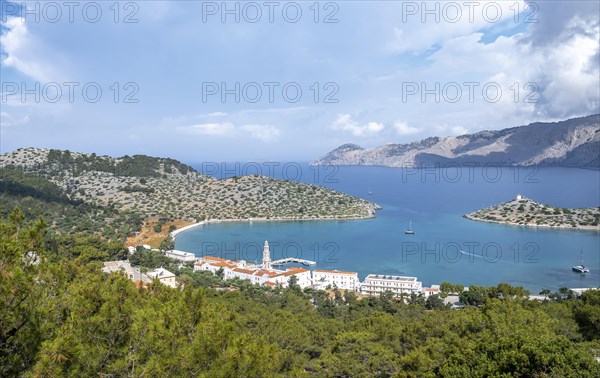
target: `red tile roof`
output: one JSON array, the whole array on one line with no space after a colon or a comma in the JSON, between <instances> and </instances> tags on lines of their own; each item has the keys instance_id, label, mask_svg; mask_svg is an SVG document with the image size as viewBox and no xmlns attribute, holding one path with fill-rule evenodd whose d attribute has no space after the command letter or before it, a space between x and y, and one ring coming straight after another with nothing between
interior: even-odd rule
<instances>
[{"instance_id":1,"label":"red tile roof","mask_svg":"<svg viewBox=\"0 0 600 378\"><path fill-rule=\"evenodd\" d=\"M208 256L202 256L201 259L205 261L218 261L222 262L226 261L225 259L217 257L206 255Z\"/></svg>"},{"instance_id":2,"label":"red tile roof","mask_svg":"<svg viewBox=\"0 0 600 378\"><path fill-rule=\"evenodd\" d=\"M215 263L210 263L211 266L218 267L223 267L232 268L235 266L227 262L213 262Z\"/></svg>"},{"instance_id":3,"label":"red tile roof","mask_svg":"<svg viewBox=\"0 0 600 378\"><path fill-rule=\"evenodd\" d=\"M288 270L286 271L295 271L299 273L303 272L307 272L308 270L302 268L296 267L291 267L286 269Z\"/></svg>"},{"instance_id":4,"label":"red tile roof","mask_svg":"<svg viewBox=\"0 0 600 378\"><path fill-rule=\"evenodd\" d=\"M232 269L233 271L248 274L252 274L255 272L252 270L236 267Z\"/></svg>"},{"instance_id":5,"label":"red tile roof","mask_svg":"<svg viewBox=\"0 0 600 378\"><path fill-rule=\"evenodd\" d=\"M147 283L140 280L136 280L134 283L136 288L140 288L141 287L146 289L148 285L147 284Z\"/></svg>"},{"instance_id":6,"label":"red tile roof","mask_svg":"<svg viewBox=\"0 0 600 378\"><path fill-rule=\"evenodd\" d=\"M263 276L274 277L279 275L281 273L278 271L271 270L265 269L260 269L255 272L255 275L259 276Z\"/></svg>"}]
</instances>

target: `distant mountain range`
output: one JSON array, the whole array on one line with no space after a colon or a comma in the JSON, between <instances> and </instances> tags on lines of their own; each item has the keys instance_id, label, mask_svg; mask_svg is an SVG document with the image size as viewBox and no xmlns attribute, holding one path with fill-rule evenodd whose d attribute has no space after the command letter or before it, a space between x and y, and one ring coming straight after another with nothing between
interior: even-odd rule
<instances>
[{"instance_id":1,"label":"distant mountain range","mask_svg":"<svg viewBox=\"0 0 600 378\"><path fill-rule=\"evenodd\" d=\"M453 137L433 137L406 144L387 144L367 150L355 144L344 144L310 164L317 165L373 165L393 167L428 166L451 163L462 164L495 164L501 166L530 166L534 165L545 166L580 167L600 169L600 115L592 115L587 117L575 118L553 123L538 122L523 126L497 130L484 131Z\"/></svg>"}]
</instances>

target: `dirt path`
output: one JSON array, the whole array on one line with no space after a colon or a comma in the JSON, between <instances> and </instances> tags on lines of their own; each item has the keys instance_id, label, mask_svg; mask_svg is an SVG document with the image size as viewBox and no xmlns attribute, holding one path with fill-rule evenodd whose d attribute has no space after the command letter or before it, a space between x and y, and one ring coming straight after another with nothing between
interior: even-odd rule
<instances>
[{"instance_id":1,"label":"dirt path","mask_svg":"<svg viewBox=\"0 0 600 378\"><path fill-rule=\"evenodd\" d=\"M166 238L169 233L169 229L171 225L175 225L176 229L178 229L188 225L193 224L193 222L181 220L166 221L162 225L162 229L159 233L154 231L154 226L159 223L159 218L150 218L143 223L141 232L138 235L127 238L125 242L125 246L133 246L143 244L147 244L154 248L158 248L161 242Z\"/></svg>"}]
</instances>

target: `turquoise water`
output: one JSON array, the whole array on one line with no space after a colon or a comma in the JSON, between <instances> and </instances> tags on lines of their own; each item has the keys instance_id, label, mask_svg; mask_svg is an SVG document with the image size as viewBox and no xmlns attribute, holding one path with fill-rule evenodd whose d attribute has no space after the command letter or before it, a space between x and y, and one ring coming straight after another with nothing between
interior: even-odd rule
<instances>
[{"instance_id":1,"label":"turquoise water","mask_svg":"<svg viewBox=\"0 0 600 378\"><path fill-rule=\"evenodd\" d=\"M270 171L274 177L297 178L303 181L322 185L374 201L383 207L373 219L353 221L330 221L227 223L206 225L181 233L176 239L176 248L200 254L209 254L231 259L260 260L264 240L269 240L274 259L291 256L318 261L316 268L357 271L362 280L369 273L417 276L426 286L447 281L469 285L495 285L501 282L524 286L534 292L547 288L553 289L600 286L600 234L595 232L520 227L474 222L461 217L465 213L512 199L518 193L540 202L562 207L588 207L600 205L600 175L598 171L558 168L544 168L533 170L454 168L431 170L405 170L380 167L340 167L338 171L320 172L317 180L314 170L302 164L300 173ZM578 262L582 250L585 265L591 268L591 274L583 275L572 272L570 267ZM410 220L416 235L404 235Z\"/></svg>"}]
</instances>

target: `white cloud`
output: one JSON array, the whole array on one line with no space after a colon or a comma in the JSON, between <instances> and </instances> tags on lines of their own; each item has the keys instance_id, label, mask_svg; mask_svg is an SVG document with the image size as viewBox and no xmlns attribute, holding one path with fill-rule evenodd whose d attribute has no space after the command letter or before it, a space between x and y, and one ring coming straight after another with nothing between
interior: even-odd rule
<instances>
[{"instance_id":1,"label":"white cloud","mask_svg":"<svg viewBox=\"0 0 600 378\"><path fill-rule=\"evenodd\" d=\"M271 142L277 139L280 135L280 130L274 126L270 125L248 124L250 125L243 125L240 129L249 133L252 138L258 139L266 143Z\"/></svg>"},{"instance_id":2,"label":"white cloud","mask_svg":"<svg viewBox=\"0 0 600 378\"><path fill-rule=\"evenodd\" d=\"M351 132L354 136L362 137L363 136L371 136L379 133L385 128L382 123L374 122L370 122L361 125L354 121L351 115L347 114L341 114L334 122L332 126L334 130L340 130L347 131Z\"/></svg>"},{"instance_id":3,"label":"white cloud","mask_svg":"<svg viewBox=\"0 0 600 378\"><path fill-rule=\"evenodd\" d=\"M368 122L367 126L366 127L366 132L369 133L378 133L384 129L384 125L380 123L374 122Z\"/></svg>"},{"instance_id":4,"label":"white cloud","mask_svg":"<svg viewBox=\"0 0 600 378\"><path fill-rule=\"evenodd\" d=\"M446 124L437 124L432 127L436 136L444 137L447 136L455 136L467 134L469 133L469 129L465 127L461 126L450 126Z\"/></svg>"},{"instance_id":5,"label":"white cloud","mask_svg":"<svg viewBox=\"0 0 600 378\"><path fill-rule=\"evenodd\" d=\"M440 96L441 101L436 101L433 94L422 100L423 90L402 103L398 98L395 103L403 107L403 117L409 125L419 120L419 126L429 130L434 135L455 135L487 129L495 129L526 124L537 121L552 121L597 113L600 109L600 49L599 4L588 2L537 2L540 11L535 15L540 22L528 26L515 35L502 35L490 41L489 35L478 31L441 39L435 52L425 58L429 64L397 68L386 85L390 88L400 88L404 82L424 83L427 89L434 88L437 82L441 88L450 83L458 83L462 91L462 98L454 103L447 99L455 92ZM494 94L494 90L484 93L484 87L489 84L498 85L503 92L496 102L485 95ZM466 82L477 83L473 90L474 98L471 102ZM566 9L561 11L553 9L555 5ZM442 129L436 125L450 124ZM552 33L542 33L552 28ZM424 120L422 114L428 114Z\"/></svg>"},{"instance_id":6,"label":"white cloud","mask_svg":"<svg viewBox=\"0 0 600 378\"><path fill-rule=\"evenodd\" d=\"M480 106L477 111L487 110L494 118L501 118L507 115L523 117L540 117L561 118L577 115L591 114L598 111L600 95L600 73L597 59L598 55L600 35L598 28L591 28L589 33L574 34L570 31L564 32L568 37L558 37L554 42L539 46L529 41L529 37L520 34L509 37L501 37L492 43L484 44L476 36L462 37L449 41L437 52L430 57L433 63L430 69L437 72L453 72L460 77L467 71L480 83L497 83L503 88L503 95L497 103L479 101ZM458 65L462 68L458 72L453 68ZM469 61L459 58L468 56Z\"/></svg>"},{"instance_id":7,"label":"white cloud","mask_svg":"<svg viewBox=\"0 0 600 378\"><path fill-rule=\"evenodd\" d=\"M199 124L188 126L180 127L176 128L181 132L201 135L216 136L229 137L234 136L236 130L235 129L234 125L228 122L222 123L209 123Z\"/></svg>"},{"instance_id":8,"label":"white cloud","mask_svg":"<svg viewBox=\"0 0 600 378\"><path fill-rule=\"evenodd\" d=\"M484 0L475 2L453 2L441 1L419 2L404 2L400 3L398 22L393 28L393 40L387 44L388 50L397 53L420 53L431 49L436 46L444 43L450 39L471 34L475 32L487 29L509 27L514 26L515 10L520 10L519 16L523 19L526 15L527 6L524 0L508 1Z\"/></svg>"},{"instance_id":9,"label":"white cloud","mask_svg":"<svg viewBox=\"0 0 600 378\"><path fill-rule=\"evenodd\" d=\"M537 18L541 22L533 23L527 39L537 45L553 44L560 39L570 38L579 34L592 34L598 29L598 17L600 13L600 4L596 1L575 0L567 1L555 1L548 5L544 2L541 3L536 0L527 0L527 2L532 4L538 11Z\"/></svg>"},{"instance_id":10,"label":"white cloud","mask_svg":"<svg viewBox=\"0 0 600 378\"><path fill-rule=\"evenodd\" d=\"M29 116L25 116L18 118L17 118L6 112L0 112L0 127L2 128L17 127L19 126L26 125L30 120Z\"/></svg>"},{"instance_id":11,"label":"white cloud","mask_svg":"<svg viewBox=\"0 0 600 378\"><path fill-rule=\"evenodd\" d=\"M470 131L466 128L461 126L455 126L450 129L450 130L453 135L463 135L468 133Z\"/></svg>"},{"instance_id":12,"label":"white cloud","mask_svg":"<svg viewBox=\"0 0 600 378\"><path fill-rule=\"evenodd\" d=\"M43 45L36 41L29 32L26 23L19 18L15 17L8 17L6 21L3 25L7 30L2 35L0 42L2 48L6 56L2 61L5 66L11 67L32 78L43 83L52 82L58 82L65 79L62 74L58 72L51 60L51 55Z\"/></svg>"},{"instance_id":13,"label":"white cloud","mask_svg":"<svg viewBox=\"0 0 600 378\"><path fill-rule=\"evenodd\" d=\"M266 124L249 124L237 126L230 122L214 122L210 123L204 123L187 126L180 126L175 128L181 133L218 137L250 137L266 143L276 140L281 134L279 129L272 125Z\"/></svg>"},{"instance_id":14,"label":"white cloud","mask_svg":"<svg viewBox=\"0 0 600 378\"><path fill-rule=\"evenodd\" d=\"M394 124L394 128L398 134L399 135L403 136L416 134L422 131L420 128L410 126L406 123L404 122L396 121Z\"/></svg>"}]
</instances>

